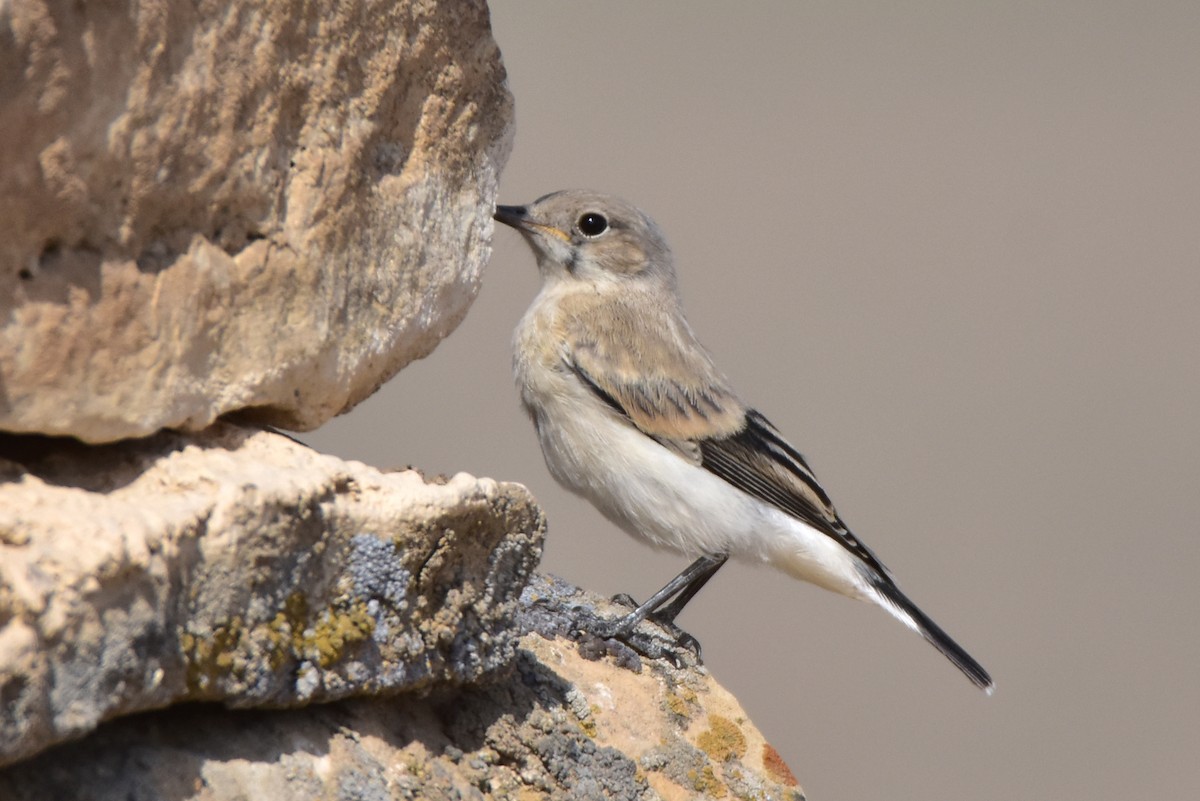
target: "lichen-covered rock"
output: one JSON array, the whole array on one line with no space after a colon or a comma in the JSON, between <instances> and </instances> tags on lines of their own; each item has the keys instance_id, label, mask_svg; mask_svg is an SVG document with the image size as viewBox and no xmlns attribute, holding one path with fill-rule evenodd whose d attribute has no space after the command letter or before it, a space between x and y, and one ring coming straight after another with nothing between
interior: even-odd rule
<instances>
[{"instance_id":1,"label":"lichen-covered rock","mask_svg":"<svg viewBox=\"0 0 1200 801\"><path fill-rule=\"evenodd\" d=\"M215 707L194 707L150 713L109 723L84 741L65 745L0 773L0 796L11 801L152 798L221 800L253 797L261 801L323 801L329 798L533 801L555 799L645 801L691 799L802 800L803 794L790 772L735 701L687 652L673 660L636 657L617 644L575 643L566 637L579 610L620 611L559 581L538 577L525 593L519 623L523 637L511 670L489 675L475 685L391 699L357 699L287 711L232 712Z\"/></svg>"},{"instance_id":2,"label":"lichen-covered rock","mask_svg":"<svg viewBox=\"0 0 1200 801\"><path fill-rule=\"evenodd\" d=\"M433 484L414 471L390 473L323 455L277 433L220 424L201 434L162 433L140 441L92 447L44 438L4 437L0 447L0 765L27 756L55 742L85 733L108 718L187 700L217 700L231 706L279 706L464 682L511 661L518 636L513 621L520 592L540 555L543 517L524 487L461 475Z\"/></svg>"},{"instance_id":3,"label":"lichen-covered rock","mask_svg":"<svg viewBox=\"0 0 1200 801\"><path fill-rule=\"evenodd\" d=\"M404 365L429 353L460 321L476 294L489 252L497 177L511 146L512 102L483 0L390 0L191 2L0 2L0 430L65 435L96 443L147 435L165 427L200 430L224 413L248 408L262 422L309 430L365 398Z\"/></svg>"},{"instance_id":4,"label":"lichen-covered rock","mask_svg":"<svg viewBox=\"0 0 1200 801\"><path fill-rule=\"evenodd\" d=\"M690 651L676 647L670 635L654 624L644 623L641 631L657 638L666 655L652 659L634 653L617 641L601 641L577 631L573 623L580 616L617 616L630 611L560 581L537 575L523 594L520 626L528 632L521 643L542 668L567 681L566 704L596 748L614 752L638 767L636 776L652 791L641 797L672 799L776 799L780 801L802 801L803 792L785 762L748 718L738 701L713 678ZM582 794L580 798L608 797L597 794Z\"/></svg>"}]
</instances>

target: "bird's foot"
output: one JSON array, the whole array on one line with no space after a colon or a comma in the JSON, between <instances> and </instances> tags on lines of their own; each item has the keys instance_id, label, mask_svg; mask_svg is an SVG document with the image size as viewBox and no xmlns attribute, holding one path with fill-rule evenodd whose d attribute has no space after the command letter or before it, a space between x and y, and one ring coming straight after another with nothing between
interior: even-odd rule
<instances>
[{"instance_id":1,"label":"bird's foot","mask_svg":"<svg viewBox=\"0 0 1200 801\"><path fill-rule=\"evenodd\" d=\"M671 638L674 648L678 650L689 650L698 662L701 658L701 645L697 638L687 632L670 620L662 619L653 614L649 616L649 620L667 631Z\"/></svg>"},{"instance_id":2,"label":"bird's foot","mask_svg":"<svg viewBox=\"0 0 1200 801\"><path fill-rule=\"evenodd\" d=\"M648 633L639 629L642 618L634 614L611 619L601 618L589 612L576 617L572 628L581 635L605 641L611 641L623 644L641 656L650 659L665 659L678 669L686 664L683 652L689 650L696 661L700 661L701 647L697 639L670 621L661 619L651 614L648 619L669 635L665 637L660 633ZM637 606L630 598L629 606Z\"/></svg>"}]
</instances>

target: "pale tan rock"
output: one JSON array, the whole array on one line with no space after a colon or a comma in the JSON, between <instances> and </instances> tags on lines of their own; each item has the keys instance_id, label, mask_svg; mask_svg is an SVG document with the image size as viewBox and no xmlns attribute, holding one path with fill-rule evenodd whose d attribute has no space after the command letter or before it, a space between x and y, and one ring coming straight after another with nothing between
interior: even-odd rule
<instances>
[{"instance_id":1,"label":"pale tan rock","mask_svg":"<svg viewBox=\"0 0 1200 801\"><path fill-rule=\"evenodd\" d=\"M490 675L475 686L386 700L361 698L286 712L255 711L235 714L214 707L170 710L112 722L82 742L62 746L0 774L0 796L11 801L152 798L213 801L252 798L262 801L315 801L336 798L376 801L388 799L534 801L548 799L644 801L694 799L801 801L804 795L790 772L731 696L688 653L680 654L679 663L641 658L612 643L576 643L555 634L570 629L574 606L617 613L606 603L559 582L538 577L523 596L522 628L526 631L511 671Z\"/></svg>"},{"instance_id":2,"label":"pale tan rock","mask_svg":"<svg viewBox=\"0 0 1200 801\"><path fill-rule=\"evenodd\" d=\"M64 739L80 736L108 718L188 700L216 700L232 706L285 706L368 693L376 694L466 682L511 661L518 636L514 622L518 596L539 556L544 522L525 488L462 474L433 484L414 471L388 473L318 453L279 434L220 424L200 434L161 433L147 439L108 446L86 446L54 440L6 437L0 448L0 566L0 765L26 756Z\"/></svg>"},{"instance_id":3,"label":"pale tan rock","mask_svg":"<svg viewBox=\"0 0 1200 801\"><path fill-rule=\"evenodd\" d=\"M165 427L200 430L226 412L251 408L262 422L308 430L359 402L408 362L424 356L459 323L476 294L489 250L497 177L511 146L512 103L483 0L347 0L338 3L127 0L111 4L50 0L0 5L0 430L70 435L95 443L146 435Z\"/></svg>"}]
</instances>

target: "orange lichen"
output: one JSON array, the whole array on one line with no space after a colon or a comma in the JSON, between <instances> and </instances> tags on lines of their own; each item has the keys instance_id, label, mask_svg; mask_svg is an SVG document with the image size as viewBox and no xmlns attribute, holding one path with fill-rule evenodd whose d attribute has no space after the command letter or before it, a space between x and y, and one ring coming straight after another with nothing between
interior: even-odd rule
<instances>
[{"instance_id":1,"label":"orange lichen","mask_svg":"<svg viewBox=\"0 0 1200 801\"><path fill-rule=\"evenodd\" d=\"M774 779L787 786L797 786L798 782L794 775L779 753L768 743L764 743L762 756L764 768Z\"/></svg>"}]
</instances>

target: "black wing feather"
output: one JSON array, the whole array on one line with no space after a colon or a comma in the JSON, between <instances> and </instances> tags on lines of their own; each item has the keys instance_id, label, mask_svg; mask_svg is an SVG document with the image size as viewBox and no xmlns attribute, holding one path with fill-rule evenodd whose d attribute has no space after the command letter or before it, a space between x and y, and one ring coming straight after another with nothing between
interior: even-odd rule
<instances>
[{"instance_id":1,"label":"black wing feather","mask_svg":"<svg viewBox=\"0 0 1200 801\"><path fill-rule=\"evenodd\" d=\"M753 410L746 415L746 427L729 437L699 441L703 467L739 489L797 518L832 538L883 577L890 578L890 573L874 553L854 536L838 515L831 501L802 455L781 437L765 417ZM796 488L797 480L817 498L817 503ZM785 475L780 475L775 469L782 469Z\"/></svg>"},{"instance_id":2,"label":"black wing feather","mask_svg":"<svg viewBox=\"0 0 1200 801\"><path fill-rule=\"evenodd\" d=\"M770 504L832 538L872 569L882 580L891 581L891 574L874 553L854 536L838 515L831 501L801 453L788 443L765 417L756 411L748 409L743 428L730 436L696 440L700 453L700 466L751 496ZM618 400L599 386L582 368L568 362L569 369L604 403L629 420L629 413ZM817 498L816 503L797 488L794 481L798 481ZM671 445L656 437L665 448Z\"/></svg>"}]
</instances>

